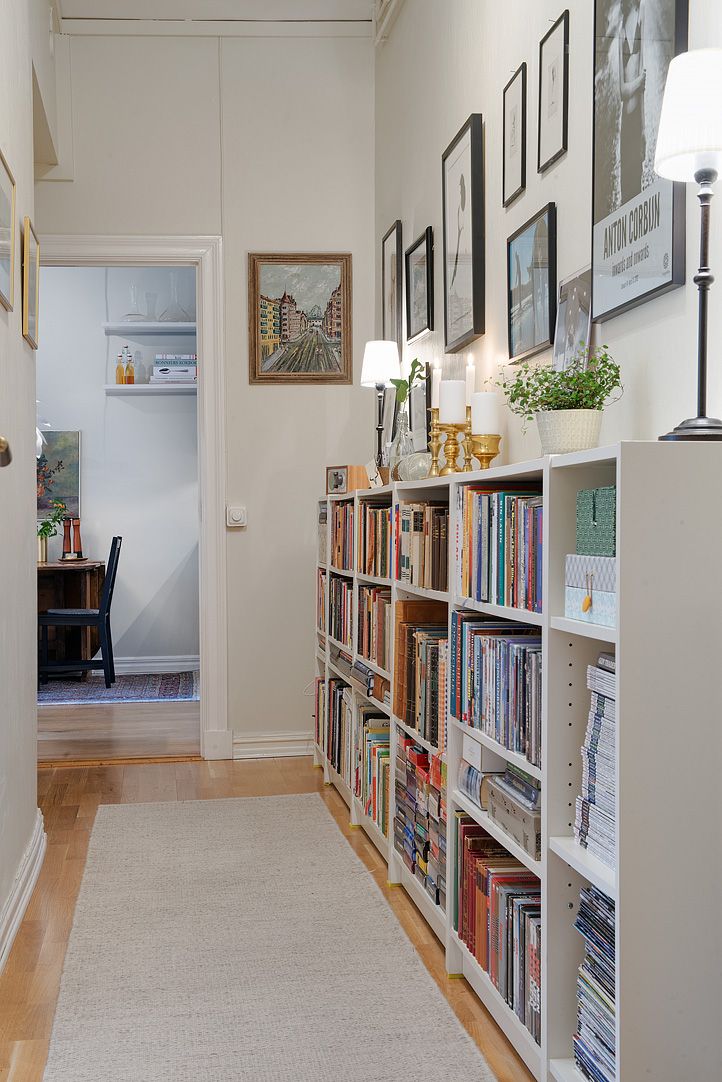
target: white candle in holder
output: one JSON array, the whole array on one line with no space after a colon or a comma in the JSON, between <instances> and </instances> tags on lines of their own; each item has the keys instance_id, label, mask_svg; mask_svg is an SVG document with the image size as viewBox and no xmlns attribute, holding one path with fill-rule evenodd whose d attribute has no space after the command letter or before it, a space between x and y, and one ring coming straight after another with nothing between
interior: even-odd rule
<instances>
[{"instance_id":1,"label":"white candle in holder","mask_svg":"<svg viewBox=\"0 0 722 1082\"><path fill-rule=\"evenodd\" d=\"M474 392L471 401L471 412L472 434L478 435L501 434L501 416L499 396L497 392L490 391Z\"/></svg>"},{"instance_id":2,"label":"white candle in holder","mask_svg":"<svg viewBox=\"0 0 722 1082\"><path fill-rule=\"evenodd\" d=\"M441 369L435 366L432 370L431 404L432 408L437 409L439 408L439 389L441 381Z\"/></svg>"},{"instance_id":3,"label":"white candle in holder","mask_svg":"<svg viewBox=\"0 0 722 1082\"><path fill-rule=\"evenodd\" d=\"M466 370L466 406L470 405L475 391L476 371L473 361L470 358Z\"/></svg>"},{"instance_id":4,"label":"white candle in holder","mask_svg":"<svg viewBox=\"0 0 722 1082\"><path fill-rule=\"evenodd\" d=\"M440 382L439 405L439 423L444 424L464 424L466 420L466 383L461 380Z\"/></svg>"}]
</instances>

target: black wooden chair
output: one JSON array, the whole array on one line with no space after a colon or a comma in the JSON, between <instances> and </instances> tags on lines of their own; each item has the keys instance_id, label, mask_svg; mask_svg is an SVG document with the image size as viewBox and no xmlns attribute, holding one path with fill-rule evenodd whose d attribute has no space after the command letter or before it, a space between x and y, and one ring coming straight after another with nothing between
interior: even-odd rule
<instances>
[{"instance_id":1,"label":"black wooden chair","mask_svg":"<svg viewBox=\"0 0 722 1082\"><path fill-rule=\"evenodd\" d=\"M122 537L116 535L112 541L99 609L52 609L39 615L40 643L39 673L42 681L47 684L48 673L62 671L69 672L103 669L106 688L110 688L115 681L115 674L110 619L110 612L122 541ZM50 661L48 657L48 629L52 626L97 628L100 641L100 658L96 660L88 659L64 659L60 661Z\"/></svg>"}]
</instances>

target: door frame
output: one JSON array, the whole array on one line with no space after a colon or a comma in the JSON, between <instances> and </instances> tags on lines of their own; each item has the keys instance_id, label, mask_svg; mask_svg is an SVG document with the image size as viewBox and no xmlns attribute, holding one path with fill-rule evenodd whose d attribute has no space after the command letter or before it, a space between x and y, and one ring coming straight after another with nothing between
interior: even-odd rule
<instances>
[{"instance_id":1,"label":"door frame","mask_svg":"<svg viewBox=\"0 0 722 1082\"><path fill-rule=\"evenodd\" d=\"M200 748L203 759L231 759L233 755L233 732L228 726L227 576L225 522L225 374L222 239L218 236L92 236L43 234L40 239L41 266L193 266L196 270L198 351L201 357L198 382L198 459L200 499L199 558L200 625L199 630L201 687L200 708Z\"/></svg>"}]
</instances>

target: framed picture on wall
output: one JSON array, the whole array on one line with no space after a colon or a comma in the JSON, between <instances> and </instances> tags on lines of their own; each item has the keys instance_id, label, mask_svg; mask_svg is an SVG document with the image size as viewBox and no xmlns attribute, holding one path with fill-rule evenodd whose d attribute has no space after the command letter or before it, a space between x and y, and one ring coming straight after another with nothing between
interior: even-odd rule
<instances>
[{"instance_id":1,"label":"framed picture on wall","mask_svg":"<svg viewBox=\"0 0 722 1082\"><path fill-rule=\"evenodd\" d=\"M481 114L472 114L442 154L442 198L444 277L444 323L446 352L456 352L484 333L485 313L485 263L483 123Z\"/></svg>"},{"instance_id":2,"label":"framed picture on wall","mask_svg":"<svg viewBox=\"0 0 722 1082\"><path fill-rule=\"evenodd\" d=\"M36 466L37 498L37 511L38 521L46 517L52 510L55 502L62 502L65 506L68 516L78 517L80 513L80 431L44 431L42 450Z\"/></svg>"},{"instance_id":3,"label":"framed picture on wall","mask_svg":"<svg viewBox=\"0 0 722 1082\"><path fill-rule=\"evenodd\" d=\"M414 451L419 452L427 451L429 445L431 417L430 411L431 405L431 380L428 363L426 379L412 387L409 396L409 428Z\"/></svg>"},{"instance_id":4,"label":"framed picture on wall","mask_svg":"<svg viewBox=\"0 0 722 1082\"><path fill-rule=\"evenodd\" d=\"M687 49L688 23L688 0L595 0L592 235L592 320L603 321L685 282L685 185L656 176L654 169L657 135L667 73L672 57Z\"/></svg>"},{"instance_id":5,"label":"framed picture on wall","mask_svg":"<svg viewBox=\"0 0 722 1082\"><path fill-rule=\"evenodd\" d=\"M556 314L556 208L554 203L549 203L510 237L507 242L508 340L510 361L518 361L530 357L549 347L553 343Z\"/></svg>"},{"instance_id":6,"label":"framed picture on wall","mask_svg":"<svg viewBox=\"0 0 722 1082\"><path fill-rule=\"evenodd\" d=\"M264 254L250 253L248 268L249 298L249 380L250 384L327 383L349 384L352 379L351 254Z\"/></svg>"},{"instance_id":7,"label":"framed picture on wall","mask_svg":"<svg viewBox=\"0 0 722 1082\"><path fill-rule=\"evenodd\" d=\"M12 311L14 306L15 252L16 212L16 187L14 179L6 160L0 150L0 303L7 311Z\"/></svg>"},{"instance_id":8,"label":"framed picture on wall","mask_svg":"<svg viewBox=\"0 0 722 1082\"><path fill-rule=\"evenodd\" d=\"M546 170L566 152L568 141L569 48L569 11L565 10L540 42L539 51L538 159L538 173Z\"/></svg>"},{"instance_id":9,"label":"framed picture on wall","mask_svg":"<svg viewBox=\"0 0 722 1082\"><path fill-rule=\"evenodd\" d=\"M557 370L566 370L583 347L589 347L591 343L591 267L587 267L560 283L556 319L553 366Z\"/></svg>"},{"instance_id":10,"label":"framed picture on wall","mask_svg":"<svg viewBox=\"0 0 722 1082\"><path fill-rule=\"evenodd\" d=\"M406 250L405 257L406 331L408 343L433 330L433 230L430 225L419 238Z\"/></svg>"},{"instance_id":11,"label":"framed picture on wall","mask_svg":"<svg viewBox=\"0 0 722 1082\"><path fill-rule=\"evenodd\" d=\"M526 149L527 127L526 108L527 90L527 66L524 61L512 76L503 91L503 207L509 207L526 188Z\"/></svg>"},{"instance_id":12,"label":"framed picture on wall","mask_svg":"<svg viewBox=\"0 0 722 1082\"><path fill-rule=\"evenodd\" d=\"M382 238L382 339L396 341L400 357L402 349L402 289L403 267L402 224L398 218Z\"/></svg>"},{"instance_id":13,"label":"framed picture on wall","mask_svg":"<svg viewBox=\"0 0 722 1082\"><path fill-rule=\"evenodd\" d=\"M23 289L22 330L23 336L33 349L37 350L38 346L39 288L40 258L40 248L38 239L31 222L30 218L26 216L24 220L22 257L23 263Z\"/></svg>"}]
</instances>

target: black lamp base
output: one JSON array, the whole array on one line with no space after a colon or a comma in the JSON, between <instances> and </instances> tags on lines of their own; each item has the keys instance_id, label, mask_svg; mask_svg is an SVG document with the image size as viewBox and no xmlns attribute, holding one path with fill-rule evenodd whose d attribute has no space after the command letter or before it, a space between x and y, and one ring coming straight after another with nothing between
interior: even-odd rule
<instances>
[{"instance_id":1,"label":"black lamp base","mask_svg":"<svg viewBox=\"0 0 722 1082\"><path fill-rule=\"evenodd\" d=\"M706 440L717 441L722 441L722 420L700 416L683 421L670 432L659 437L659 441L702 441Z\"/></svg>"}]
</instances>

